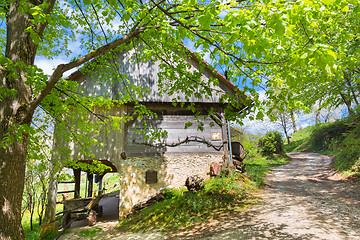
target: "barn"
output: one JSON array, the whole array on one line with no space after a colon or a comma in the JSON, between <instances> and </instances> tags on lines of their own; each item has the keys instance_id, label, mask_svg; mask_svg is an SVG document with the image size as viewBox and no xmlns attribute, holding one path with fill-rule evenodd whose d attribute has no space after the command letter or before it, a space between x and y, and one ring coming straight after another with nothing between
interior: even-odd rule
<instances>
[{"instance_id":1,"label":"barn","mask_svg":"<svg viewBox=\"0 0 360 240\"><path fill-rule=\"evenodd\" d=\"M116 116L122 119L132 115L128 120L119 122L118 130L108 131L104 129L90 137L98 140L102 145L94 145L91 149L91 155L81 154L78 144L72 143L65 143L70 148L73 160L82 161L100 160L107 163L120 174L119 215L123 216L129 212L132 206L167 187L181 187L188 176L196 174L207 178L210 164L222 162L224 154L228 149L228 129L224 110L228 104L221 99L224 94L235 95L242 91L217 71L212 69L208 64L189 51L184 60L189 72L201 74L198 88L202 89L201 83L207 83L214 78L218 84L210 84L211 94L207 96L202 96L199 91L192 86L191 93L164 91L164 85L176 84L163 77L161 61L144 61L134 62L134 57L139 49L129 49L116 52L116 57L110 60L116 62L117 70L126 79L113 79L106 69L96 68L92 74L79 70L69 76L68 80L77 81L79 85L79 91L82 95L97 97L101 96L119 102L131 85L131 89L148 89L142 94L135 94L133 100L120 103L105 111L108 116ZM148 116L139 116L135 115L137 105L133 102L140 104L153 113ZM239 94L243 97L236 97L239 104L234 110L241 112L246 108L244 94ZM165 132L157 140L151 139L148 134L152 131L158 131ZM96 112L104 109L94 107L93 111ZM125 83L128 87L124 89ZM93 121L97 121L94 116Z\"/></svg>"}]
</instances>

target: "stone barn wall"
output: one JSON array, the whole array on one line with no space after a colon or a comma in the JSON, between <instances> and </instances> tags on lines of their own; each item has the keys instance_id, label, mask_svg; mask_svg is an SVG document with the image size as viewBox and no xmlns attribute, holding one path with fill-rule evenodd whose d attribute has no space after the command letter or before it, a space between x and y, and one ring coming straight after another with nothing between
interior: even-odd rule
<instances>
[{"instance_id":1,"label":"stone barn wall","mask_svg":"<svg viewBox=\"0 0 360 240\"><path fill-rule=\"evenodd\" d=\"M162 189L168 187L180 188L184 186L186 178L192 175L197 174L205 179L209 179L210 163L222 163L222 155L187 155L185 156L175 156L153 157L138 157L130 158L121 161L119 171L120 175L119 214L120 217L124 217L130 212L133 205L147 199ZM150 170L157 171L157 183L146 183L146 172Z\"/></svg>"}]
</instances>

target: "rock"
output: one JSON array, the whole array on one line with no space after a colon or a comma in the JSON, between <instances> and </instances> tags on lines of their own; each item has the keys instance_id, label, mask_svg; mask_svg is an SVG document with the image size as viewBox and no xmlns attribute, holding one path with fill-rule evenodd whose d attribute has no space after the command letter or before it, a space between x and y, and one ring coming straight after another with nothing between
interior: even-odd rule
<instances>
[{"instance_id":1,"label":"rock","mask_svg":"<svg viewBox=\"0 0 360 240\"><path fill-rule=\"evenodd\" d=\"M161 192L154 195L153 195L148 199L144 201L138 203L133 206L132 211L133 213L136 212L140 211L145 208L151 206L157 202L163 201L165 199L162 192L161 194Z\"/></svg>"},{"instance_id":2,"label":"rock","mask_svg":"<svg viewBox=\"0 0 360 240\"><path fill-rule=\"evenodd\" d=\"M191 176L186 179L185 186L187 187L188 191L197 191L203 189L205 184L203 182L204 179L197 175L192 175L194 176Z\"/></svg>"},{"instance_id":3,"label":"rock","mask_svg":"<svg viewBox=\"0 0 360 240\"><path fill-rule=\"evenodd\" d=\"M237 171L242 172L240 173L244 173L245 171L245 165L246 167L245 163L244 163L241 161L233 159L233 163Z\"/></svg>"},{"instance_id":4,"label":"rock","mask_svg":"<svg viewBox=\"0 0 360 240\"><path fill-rule=\"evenodd\" d=\"M223 158L223 163L221 167L221 175L226 176L228 176L232 174L235 170L235 168L231 163L229 151L225 151Z\"/></svg>"}]
</instances>

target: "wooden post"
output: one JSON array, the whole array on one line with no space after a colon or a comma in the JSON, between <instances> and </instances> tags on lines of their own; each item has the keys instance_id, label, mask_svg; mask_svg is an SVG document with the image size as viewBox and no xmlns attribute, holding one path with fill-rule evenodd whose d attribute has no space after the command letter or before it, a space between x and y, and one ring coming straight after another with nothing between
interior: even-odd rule
<instances>
[{"instance_id":1,"label":"wooden post","mask_svg":"<svg viewBox=\"0 0 360 240\"><path fill-rule=\"evenodd\" d=\"M230 155L229 139L228 132L227 123L226 121L224 112L221 112L221 119L222 137L224 142L225 140L224 146L224 150L223 163L221 169L221 174L224 175L228 176L229 175L234 171L234 168L231 162Z\"/></svg>"},{"instance_id":2,"label":"wooden post","mask_svg":"<svg viewBox=\"0 0 360 240\"><path fill-rule=\"evenodd\" d=\"M88 183L88 192L87 197L92 197L93 183L93 174L91 173L87 173Z\"/></svg>"},{"instance_id":3,"label":"wooden post","mask_svg":"<svg viewBox=\"0 0 360 240\"><path fill-rule=\"evenodd\" d=\"M124 120L121 120L120 125L121 130L120 137L120 148L121 158L126 158L126 151L125 147L126 143L127 124L124 121ZM120 107L121 113L121 117L124 119L125 119L126 113L126 108L125 104L122 104Z\"/></svg>"},{"instance_id":4,"label":"wooden post","mask_svg":"<svg viewBox=\"0 0 360 240\"><path fill-rule=\"evenodd\" d=\"M75 187L74 198L79 198L80 196L80 186L81 174L81 170L79 169L73 169L75 180Z\"/></svg>"},{"instance_id":5,"label":"wooden post","mask_svg":"<svg viewBox=\"0 0 360 240\"><path fill-rule=\"evenodd\" d=\"M229 151L228 136L227 125L225 117L224 112L221 112L221 123L222 135L222 139L226 141L224 144L224 152Z\"/></svg>"}]
</instances>

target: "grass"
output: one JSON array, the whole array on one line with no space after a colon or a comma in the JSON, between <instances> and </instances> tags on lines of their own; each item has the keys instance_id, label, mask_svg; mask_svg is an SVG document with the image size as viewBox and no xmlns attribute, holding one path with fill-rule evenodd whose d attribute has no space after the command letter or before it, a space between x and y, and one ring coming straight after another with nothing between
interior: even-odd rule
<instances>
[{"instance_id":1,"label":"grass","mask_svg":"<svg viewBox=\"0 0 360 240\"><path fill-rule=\"evenodd\" d=\"M94 239L94 238L97 234L98 232L102 231L102 228L100 227L94 227L96 228L92 228L80 231L77 235L79 235L79 237L82 237L88 239Z\"/></svg>"},{"instance_id":2,"label":"grass","mask_svg":"<svg viewBox=\"0 0 360 240\"><path fill-rule=\"evenodd\" d=\"M184 193L187 189L170 189L165 192L165 200L157 203L149 208L144 209L140 212L129 217L119 223L120 228L127 231L134 231L147 230L155 228L161 230L177 229L181 227L186 227L190 226L194 223L204 221L213 218L221 212L235 211L239 205L245 207L250 202L249 191L252 187L249 179L244 175L236 173L229 177L217 178L211 179L207 181L204 189L196 192L188 192Z\"/></svg>"},{"instance_id":3,"label":"grass","mask_svg":"<svg viewBox=\"0 0 360 240\"><path fill-rule=\"evenodd\" d=\"M23 217L22 220L22 224L26 240L38 240L40 237L40 230L39 219L35 212L35 215L34 213L33 226L33 230L31 230L30 225L30 216L29 212L25 212ZM48 236L44 239L54 239L58 234L57 232L56 234L49 236ZM62 209L62 205L58 205L57 208L57 212L60 212ZM60 227L61 216L63 215L61 215L57 217L58 222Z\"/></svg>"},{"instance_id":4,"label":"grass","mask_svg":"<svg viewBox=\"0 0 360 240\"><path fill-rule=\"evenodd\" d=\"M250 157L245 160L246 166L246 172L250 177L251 181L255 184L256 187L262 188L264 185L264 179L267 173L271 171L271 168L289 163L289 158L285 155L284 154L276 155L264 156L258 153L253 153Z\"/></svg>"},{"instance_id":5,"label":"grass","mask_svg":"<svg viewBox=\"0 0 360 240\"><path fill-rule=\"evenodd\" d=\"M174 230L180 228L187 228L198 222L206 221L215 218L224 213L236 211L242 211L259 200L254 195L258 188L264 186L264 178L267 172L271 171L271 167L277 166L288 163L288 157L281 155L265 157L258 154L246 160L247 173L243 174L235 172L231 177L217 177L206 181L205 189L197 192L188 192L184 195L185 189L169 189L165 194L165 200L157 203L149 208L144 209L140 212L132 215L119 223L120 230L133 232L142 231L153 229L164 230Z\"/></svg>"},{"instance_id":6,"label":"grass","mask_svg":"<svg viewBox=\"0 0 360 240\"><path fill-rule=\"evenodd\" d=\"M300 130L293 134L291 139L291 143L284 146L286 152L291 152L308 151L309 147L309 140L310 136L317 126L315 124L314 126L310 126Z\"/></svg>"}]
</instances>

